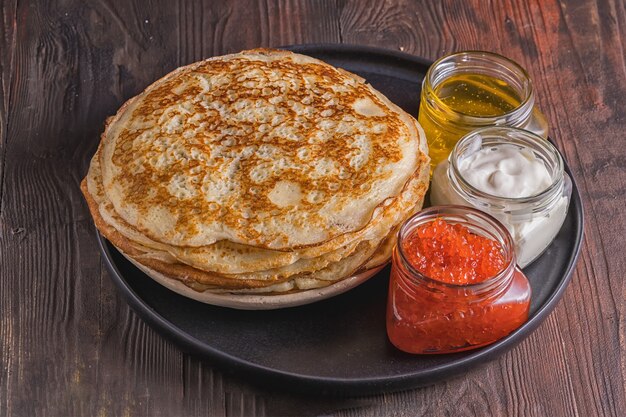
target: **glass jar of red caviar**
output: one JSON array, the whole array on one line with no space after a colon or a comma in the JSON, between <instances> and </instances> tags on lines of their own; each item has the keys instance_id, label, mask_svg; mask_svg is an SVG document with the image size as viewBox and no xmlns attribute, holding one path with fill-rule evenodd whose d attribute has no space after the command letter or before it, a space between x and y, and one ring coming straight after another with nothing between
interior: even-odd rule
<instances>
[{"instance_id":1,"label":"glass jar of red caviar","mask_svg":"<svg viewBox=\"0 0 626 417\"><path fill-rule=\"evenodd\" d=\"M523 324L528 318L531 290L528 280L517 266L512 238L505 227L494 218L487 214L472 208L459 206L438 206L421 211L406 221L399 231L398 243L393 253L387 312L387 331L390 341L398 348L409 353L428 354L458 352L488 345L506 336ZM415 253L415 239L419 239L418 232L434 222L441 222L435 226L446 229L435 233L436 242L427 244L439 254ZM468 250L481 253L478 259L461 259L466 265L481 269L477 275L472 271L456 269L445 263L459 261L453 257L473 256ZM421 272L418 268L436 272L438 276L430 277ZM468 241L479 240L466 247L454 247ZM452 271L452 275L442 276L436 271ZM465 279L470 275L477 279ZM449 250L443 254L439 250ZM480 277L480 272L487 275Z\"/></svg>"}]
</instances>

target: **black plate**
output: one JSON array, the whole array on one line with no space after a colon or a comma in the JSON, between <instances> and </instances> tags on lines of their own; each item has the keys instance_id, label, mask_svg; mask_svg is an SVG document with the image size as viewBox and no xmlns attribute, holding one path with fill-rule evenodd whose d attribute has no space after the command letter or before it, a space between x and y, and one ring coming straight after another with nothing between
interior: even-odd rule
<instances>
[{"instance_id":1,"label":"black plate","mask_svg":"<svg viewBox=\"0 0 626 417\"><path fill-rule=\"evenodd\" d=\"M534 331L555 307L570 279L579 253L583 231L583 212L579 194L574 182L569 213L559 234L544 254L525 271L531 282L533 293L530 319L518 330L501 341L479 350L455 354L428 356L409 355L395 349L387 340L385 328L385 309L389 267L364 284L342 295L310 305L271 311L241 311L207 305L180 296L163 287L138 270L98 234L98 240L112 279L126 297L130 305L153 327L191 353L203 356L223 369L230 370L265 385L272 383L284 389L293 389L316 393L356 393L361 394L405 389L431 383L466 371L471 367L495 358L510 349ZM421 82L430 62L407 54L365 47L334 45L289 46L292 51L304 53L359 74L398 105L413 115L417 115Z\"/></svg>"}]
</instances>

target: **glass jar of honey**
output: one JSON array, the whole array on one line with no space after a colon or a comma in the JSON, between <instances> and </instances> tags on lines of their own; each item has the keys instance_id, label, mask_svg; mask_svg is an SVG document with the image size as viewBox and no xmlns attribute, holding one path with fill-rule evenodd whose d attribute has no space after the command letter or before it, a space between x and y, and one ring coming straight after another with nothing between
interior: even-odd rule
<instances>
[{"instance_id":1,"label":"glass jar of honey","mask_svg":"<svg viewBox=\"0 0 626 417\"><path fill-rule=\"evenodd\" d=\"M517 266L512 239L504 226L488 214L472 208L460 206L438 206L421 211L405 222L399 231L398 242L393 254L387 308L387 332L391 343L404 352L423 354L449 353L478 348L492 343L510 334L528 319L531 291L528 280Z\"/></svg>"},{"instance_id":2,"label":"glass jar of honey","mask_svg":"<svg viewBox=\"0 0 626 417\"><path fill-rule=\"evenodd\" d=\"M475 129L488 126L510 126L528 130L547 139L548 125L542 113L536 108L533 86L528 74L523 68L513 61L497 54L480 51L468 51L457 53L440 58L429 69L423 81L418 120L425 132L427 138L431 160L431 172L438 163L447 158L457 141L466 134Z\"/></svg>"}]
</instances>

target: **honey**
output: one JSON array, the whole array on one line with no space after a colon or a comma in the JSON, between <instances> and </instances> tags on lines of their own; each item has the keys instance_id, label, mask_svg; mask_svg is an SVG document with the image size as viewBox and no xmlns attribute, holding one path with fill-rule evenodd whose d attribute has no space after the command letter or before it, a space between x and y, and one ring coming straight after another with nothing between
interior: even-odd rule
<instances>
[{"instance_id":1,"label":"honey","mask_svg":"<svg viewBox=\"0 0 626 417\"><path fill-rule=\"evenodd\" d=\"M435 88L435 92L442 102L454 111L471 116L487 117L500 116L512 111L520 105L522 101L515 89L505 81L496 78L488 75L478 74L458 74L446 79Z\"/></svg>"},{"instance_id":2,"label":"honey","mask_svg":"<svg viewBox=\"0 0 626 417\"><path fill-rule=\"evenodd\" d=\"M419 115L418 119L424 130L428 141L431 160L431 172L438 163L447 158L456 143L464 135L477 128L496 125L517 127L529 130L543 137L547 137L547 124L544 117L534 106L534 95L531 82L526 72L514 62L495 54L484 52L462 52L445 57L434 63L423 82Z\"/></svg>"}]
</instances>

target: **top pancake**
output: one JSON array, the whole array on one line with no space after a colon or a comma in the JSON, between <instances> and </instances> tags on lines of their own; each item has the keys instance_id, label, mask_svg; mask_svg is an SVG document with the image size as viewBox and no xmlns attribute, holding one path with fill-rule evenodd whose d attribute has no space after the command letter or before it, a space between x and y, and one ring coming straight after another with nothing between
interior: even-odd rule
<instances>
[{"instance_id":1,"label":"top pancake","mask_svg":"<svg viewBox=\"0 0 626 417\"><path fill-rule=\"evenodd\" d=\"M406 182L420 166L423 145L413 119L358 77L306 56L275 50L253 50L199 62L176 70L150 86L143 93L126 103L110 122L103 136L101 162L103 189L116 212L128 223L153 240L170 245L200 247L224 240L264 248L282 250L317 245L341 235L359 230L369 223L376 208L385 200L399 194Z\"/></svg>"}]
</instances>

